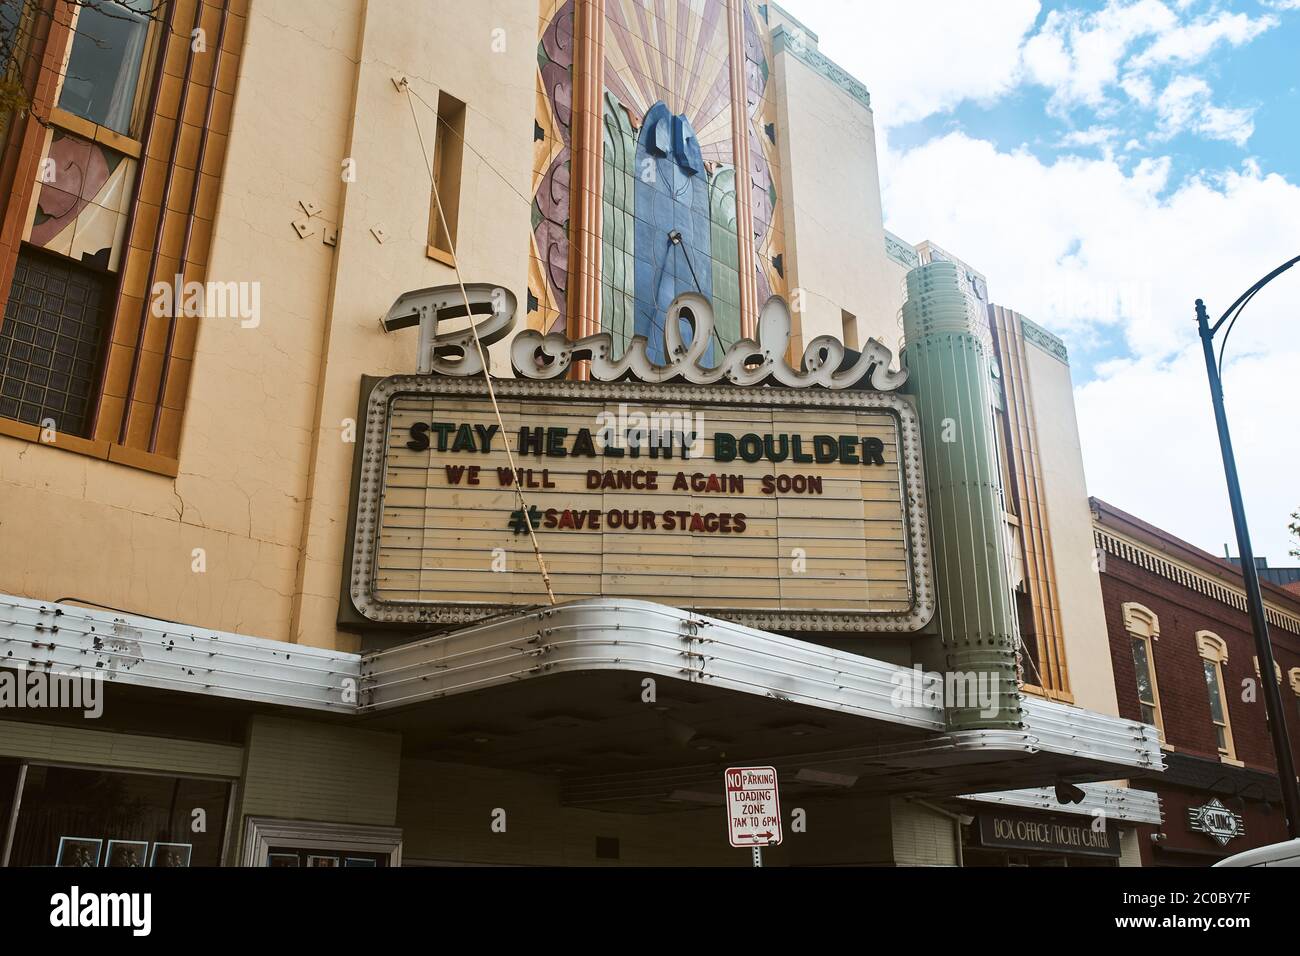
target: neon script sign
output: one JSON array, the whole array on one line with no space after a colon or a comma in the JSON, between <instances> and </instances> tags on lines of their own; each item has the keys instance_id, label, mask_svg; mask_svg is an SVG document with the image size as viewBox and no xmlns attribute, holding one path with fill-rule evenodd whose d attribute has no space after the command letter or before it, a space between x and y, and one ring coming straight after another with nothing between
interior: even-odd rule
<instances>
[{"instance_id":1,"label":"neon script sign","mask_svg":"<svg viewBox=\"0 0 1300 956\"><path fill-rule=\"evenodd\" d=\"M791 317L785 301L773 295L760 312L756 339L743 338L728 346L717 365L706 364L715 327L711 302L697 293L682 293L671 303L664 326L665 365L650 360L646 336L633 336L623 354L615 356L614 335L605 331L574 340L561 333L522 330L511 341L510 356L515 373L524 378L546 380L562 376L578 361L588 361L591 379L608 383L632 379L651 384L678 382L700 385L723 383L740 386L772 385L793 388L896 390L908 379L906 369L891 370L893 351L873 338L854 359L839 340L826 334L814 337L806 346L798 370L786 361L791 335ZM443 286L406 292L398 298L382 322L386 332L418 325L420 330L419 373L464 377L481 375L484 370L474 337L486 347L505 339L515 327L517 300L507 289L478 282L467 286L472 326L440 333L439 323L467 316L459 286Z\"/></svg>"}]
</instances>

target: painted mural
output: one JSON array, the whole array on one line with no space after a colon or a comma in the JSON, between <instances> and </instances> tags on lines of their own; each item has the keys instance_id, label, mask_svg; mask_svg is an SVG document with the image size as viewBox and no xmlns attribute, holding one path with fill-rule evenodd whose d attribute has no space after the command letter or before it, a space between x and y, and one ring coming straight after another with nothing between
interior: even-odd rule
<instances>
[{"instance_id":1,"label":"painted mural","mask_svg":"<svg viewBox=\"0 0 1300 956\"><path fill-rule=\"evenodd\" d=\"M43 162L38 169L38 181L27 239L33 244L104 270L117 270L120 261L135 165L134 159L57 128L50 131L50 140Z\"/></svg>"},{"instance_id":2,"label":"painted mural","mask_svg":"<svg viewBox=\"0 0 1300 956\"><path fill-rule=\"evenodd\" d=\"M611 260L602 262L602 327L624 341L631 333L648 337L652 360L663 361L662 328L669 304L683 291L699 292L715 302L716 338L709 348L730 346L740 335L739 292L736 263L734 165L729 40L726 3L721 0L606 0L605 70L606 142L624 140L612 154L606 151L605 215L616 227ZM632 189L621 195L619 185L631 181Z\"/></svg>"},{"instance_id":3,"label":"painted mural","mask_svg":"<svg viewBox=\"0 0 1300 956\"><path fill-rule=\"evenodd\" d=\"M545 331L564 331L567 319L566 304L569 252L570 162L574 52L574 0L542 0L538 49L538 99L534 130L534 167L531 253L527 310L528 326Z\"/></svg>"},{"instance_id":4,"label":"painted mural","mask_svg":"<svg viewBox=\"0 0 1300 956\"><path fill-rule=\"evenodd\" d=\"M778 148L776 107L771 75L772 43L766 20L767 5L746 2L744 11L746 98L751 200L753 213L754 257L758 303L763 303L773 294L788 298L789 287L786 278L783 219L779 199L780 165Z\"/></svg>"},{"instance_id":5,"label":"painted mural","mask_svg":"<svg viewBox=\"0 0 1300 956\"><path fill-rule=\"evenodd\" d=\"M652 359L662 360L663 323L672 299L686 290L701 293L713 300L716 320L710 352L723 350L741 337L740 280L742 268L756 273L759 305L773 294L786 294L777 183L777 150L765 6L743 0L744 42L730 36L727 0L604 0L603 94L601 101L602 142L600 324L623 347L633 334L647 337ZM529 326L546 331L565 329L570 250L570 161L575 53L575 0L541 0L531 269L528 306ZM749 183L738 182L732 111L745 103ZM740 263L737 201L753 205L755 261ZM731 49L744 49L746 90L732 91Z\"/></svg>"}]
</instances>

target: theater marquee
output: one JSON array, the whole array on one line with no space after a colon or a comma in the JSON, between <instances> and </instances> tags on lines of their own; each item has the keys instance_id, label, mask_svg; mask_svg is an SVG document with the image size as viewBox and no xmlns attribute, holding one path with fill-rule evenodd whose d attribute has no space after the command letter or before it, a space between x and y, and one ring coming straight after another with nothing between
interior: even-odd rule
<instances>
[{"instance_id":1,"label":"theater marquee","mask_svg":"<svg viewBox=\"0 0 1300 956\"><path fill-rule=\"evenodd\" d=\"M499 427L482 379L413 375L379 379L366 401L349 580L353 606L371 622L436 625L466 622L547 601L515 487L521 485L558 601L608 596L667 603L758 627L813 631L910 632L929 621L932 605L920 449L913 406L889 392L508 379L494 382L505 428ZM511 469L505 451L507 439L518 467Z\"/></svg>"}]
</instances>

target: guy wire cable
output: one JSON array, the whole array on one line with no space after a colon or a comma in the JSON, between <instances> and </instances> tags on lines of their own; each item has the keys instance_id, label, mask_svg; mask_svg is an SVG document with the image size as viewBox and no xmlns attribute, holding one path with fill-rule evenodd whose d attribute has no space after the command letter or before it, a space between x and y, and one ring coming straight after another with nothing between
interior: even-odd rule
<instances>
[{"instance_id":1,"label":"guy wire cable","mask_svg":"<svg viewBox=\"0 0 1300 956\"><path fill-rule=\"evenodd\" d=\"M403 76L400 86L406 93L427 173L429 177L441 225L449 243L453 267L462 296L471 332L483 366L483 372L489 396L502 436L510 470L516 476L513 486L520 504L520 512L528 533L547 595L552 606L557 603L526 499L524 495L509 438L497 401L491 375L490 359L483 346L478 334L467 292L460 270L455 242L448 227L435 178L415 111L409 81Z\"/></svg>"}]
</instances>

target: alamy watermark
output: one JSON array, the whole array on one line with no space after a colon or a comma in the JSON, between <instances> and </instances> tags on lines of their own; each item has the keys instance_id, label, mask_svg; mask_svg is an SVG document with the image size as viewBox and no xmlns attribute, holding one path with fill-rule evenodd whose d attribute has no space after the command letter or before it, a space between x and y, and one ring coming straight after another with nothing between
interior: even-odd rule
<instances>
[{"instance_id":1,"label":"alamy watermark","mask_svg":"<svg viewBox=\"0 0 1300 956\"><path fill-rule=\"evenodd\" d=\"M896 672L890 679L895 688L891 691L891 704L898 708L929 708L933 709L978 708L980 717L993 718L999 713L999 678L996 673L951 671L945 673L924 671L920 664L916 664L910 669Z\"/></svg>"},{"instance_id":2,"label":"alamy watermark","mask_svg":"<svg viewBox=\"0 0 1300 956\"><path fill-rule=\"evenodd\" d=\"M86 719L98 719L103 714L103 672L68 672L51 669L29 669L23 662L0 668L0 711L17 710L80 710Z\"/></svg>"},{"instance_id":3,"label":"alamy watermark","mask_svg":"<svg viewBox=\"0 0 1300 956\"><path fill-rule=\"evenodd\" d=\"M158 282L153 285L150 296L151 314L160 318L177 317L239 319L241 328L257 328L260 324L260 282L185 281L183 275L177 273L171 282Z\"/></svg>"},{"instance_id":4,"label":"alamy watermark","mask_svg":"<svg viewBox=\"0 0 1300 956\"><path fill-rule=\"evenodd\" d=\"M688 457L702 457L704 452L705 417L703 413L680 409L660 409L642 410L620 402L617 413L605 410L596 416L599 427L595 440L597 449L603 452L608 448L623 449L683 449Z\"/></svg>"}]
</instances>

